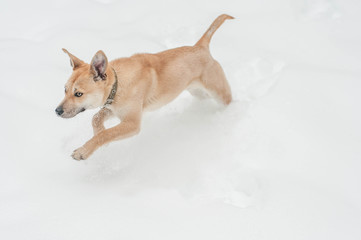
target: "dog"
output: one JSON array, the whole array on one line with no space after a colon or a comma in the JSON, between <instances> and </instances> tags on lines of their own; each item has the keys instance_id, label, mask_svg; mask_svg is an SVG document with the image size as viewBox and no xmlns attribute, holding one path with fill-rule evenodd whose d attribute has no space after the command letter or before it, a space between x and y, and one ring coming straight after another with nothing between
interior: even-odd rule
<instances>
[{"instance_id":1,"label":"dog","mask_svg":"<svg viewBox=\"0 0 361 240\"><path fill-rule=\"evenodd\" d=\"M174 100L182 91L187 90L193 95L200 98L212 97L227 106L232 100L232 93L221 65L212 58L209 49L209 44L213 35L226 19L234 19L230 15L223 14L216 18L209 28L194 46L185 46L168 50L154 54L136 54L127 58L121 58L108 62L106 55L101 50L96 53L89 65L66 50L62 49L69 57L73 71L65 86L65 97L55 111L57 115L63 118L71 118L88 109L103 107L93 116L92 123L94 136L81 147L75 150L71 156L76 160L85 160L96 150L103 145L113 141L130 137L139 133L141 124L142 112L155 110ZM111 117L117 117L122 121L117 125L106 130L103 123Z\"/></svg>"}]
</instances>

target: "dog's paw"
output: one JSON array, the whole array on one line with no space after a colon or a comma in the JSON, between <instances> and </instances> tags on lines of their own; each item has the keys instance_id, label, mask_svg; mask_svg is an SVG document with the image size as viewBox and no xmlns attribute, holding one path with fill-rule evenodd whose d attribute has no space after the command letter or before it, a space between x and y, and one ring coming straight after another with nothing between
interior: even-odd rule
<instances>
[{"instance_id":1,"label":"dog's paw","mask_svg":"<svg viewBox=\"0 0 361 240\"><path fill-rule=\"evenodd\" d=\"M71 155L74 160L86 160L89 156L90 155L86 148L85 147L81 147L73 151L72 155Z\"/></svg>"}]
</instances>

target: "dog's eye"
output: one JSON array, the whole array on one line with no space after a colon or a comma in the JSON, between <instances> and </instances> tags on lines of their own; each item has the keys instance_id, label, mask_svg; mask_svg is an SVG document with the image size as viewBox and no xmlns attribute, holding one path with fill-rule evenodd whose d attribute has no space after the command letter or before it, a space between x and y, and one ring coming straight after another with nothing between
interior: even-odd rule
<instances>
[{"instance_id":1,"label":"dog's eye","mask_svg":"<svg viewBox=\"0 0 361 240\"><path fill-rule=\"evenodd\" d=\"M80 97L84 94L80 92L76 92L74 95L74 96L79 97Z\"/></svg>"}]
</instances>

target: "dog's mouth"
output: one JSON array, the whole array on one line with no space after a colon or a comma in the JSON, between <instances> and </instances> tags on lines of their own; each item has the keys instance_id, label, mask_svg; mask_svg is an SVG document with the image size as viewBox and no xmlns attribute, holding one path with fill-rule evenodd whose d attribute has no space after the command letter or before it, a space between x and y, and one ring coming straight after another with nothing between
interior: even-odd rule
<instances>
[{"instance_id":1,"label":"dog's mouth","mask_svg":"<svg viewBox=\"0 0 361 240\"><path fill-rule=\"evenodd\" d=\"M70 118L74 117L78 114L85 111L87 109L85 108L81 108L80 110L76 111L72 111L67 113L65 112L61 115L60 116L60 117L65 118Z\"/></svg>"}]
</instances>

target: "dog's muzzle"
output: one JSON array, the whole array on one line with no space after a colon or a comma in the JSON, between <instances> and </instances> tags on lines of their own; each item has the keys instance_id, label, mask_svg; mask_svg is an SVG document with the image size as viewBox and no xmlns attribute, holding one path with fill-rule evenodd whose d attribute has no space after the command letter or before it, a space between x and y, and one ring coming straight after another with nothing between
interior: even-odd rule
<instances>
[{"instance_id":1,"label":"dog's muzzle","mask_svg":"<svg viewBox=\"0 0 361 240\"><path fill-rule=\"evenodd\" d=\"M60 106L58 106L55 110L56 114L61 117L64 118L71 118L82 112L83 112L87 109L86 108L82 108L78 110L74 110L70 112L65 112L62 105Z\"/></svg>"}]
</instances>

